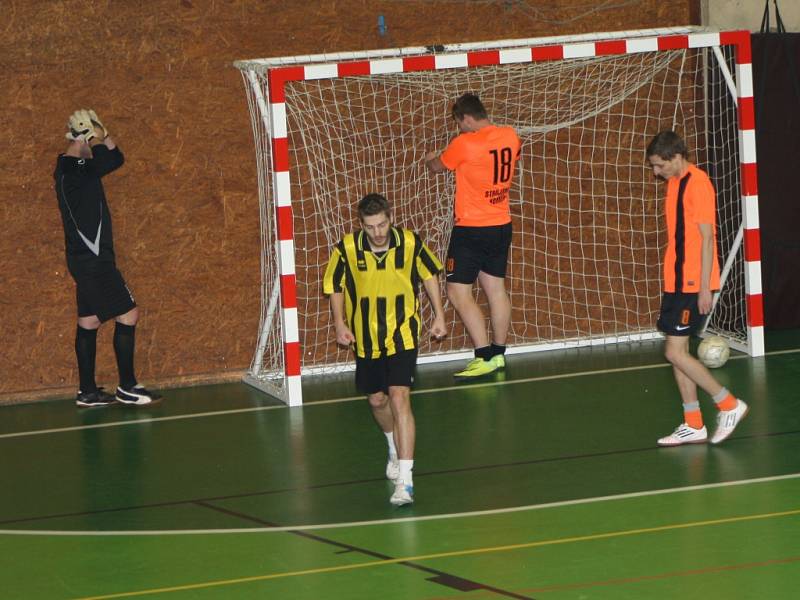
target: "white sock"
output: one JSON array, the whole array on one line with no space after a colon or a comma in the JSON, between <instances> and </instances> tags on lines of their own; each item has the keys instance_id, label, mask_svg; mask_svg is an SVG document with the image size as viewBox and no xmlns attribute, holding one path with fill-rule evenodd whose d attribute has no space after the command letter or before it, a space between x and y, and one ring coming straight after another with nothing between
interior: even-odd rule
<instances>
[{"instance_id":1,"label":"white sock","mask_svg":"<svg viewBox=\"0 0 800 600\"><path fill-rule=\"evenodd\" d=\"M393 432L384 432L387 440L388 446L389 460L396 461L397 459L397 452L393 436Z\"/></svg>"},{"instance_id":2,"label":"white sock","mask_svg":"<svg viewBox=\"0 0 800 600\"><path fill-rule=\"evenodd\" d=\"M400 474L399 479L406 485L413 486L412 472L414 464L414 459L409 460L401 459L399 460Z\"/></svg>"}]
</instances>

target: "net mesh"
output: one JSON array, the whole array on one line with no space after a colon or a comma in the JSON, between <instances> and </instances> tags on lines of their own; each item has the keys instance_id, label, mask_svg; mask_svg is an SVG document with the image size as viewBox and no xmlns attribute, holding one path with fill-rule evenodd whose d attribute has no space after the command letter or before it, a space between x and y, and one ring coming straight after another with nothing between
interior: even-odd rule
<instances>
[{"instance_id":1,"label":"net mesh","mask_svg":"<svg viewBox=\"0 0 800 600\"><path fill-rule=\"evenodd\" d=\"M736 108L716 58L707 48L577 59L289 82L285 88L296 255L297 292L303 367L323 370L352 361L350 353L335 344L327 299L322 295L321 281L331 248L344 234L359 227L354 204L366 193L381 192L394 204L396 225L416 230L439 257L445 256L452 224L454 177L426 173L422 160L427 150L442 150L458 131L448 112L454 98L467 91L479 94L495 124L514 126L522 141L522 152L510 197L514 231L507 280L513 308L509 346L523 346L599 338L614 341L654 331L661 294L661 257L666 240L662 218L664 187L655 180L643 154L649 140L662 129L676 129L690 148L690 159L709 172L718 191L720 260L725 262L740 224ZM271 194L265 174L269 171L269 140L257 95L267 96L265 76L252 71L246 72L258 154L264 231L264 310L267 314L276 275L269 263L275 247ZM739 250L709 327L740 339L745 338L743 261ZM433 316L428 304L422 300L423 332L420 354L446 354L472 348L453 308L446 306L451 334L441 343L430 342L424 333ZM252 369L266 374L280 367L274 354L280 354L279 319L275 318L263 336ZM720 57L732 68L731 50ZM476 288L476 297L485 310L485 300ZM264 336L277 338L265 344Z\"/></svg>"}]
</instances>

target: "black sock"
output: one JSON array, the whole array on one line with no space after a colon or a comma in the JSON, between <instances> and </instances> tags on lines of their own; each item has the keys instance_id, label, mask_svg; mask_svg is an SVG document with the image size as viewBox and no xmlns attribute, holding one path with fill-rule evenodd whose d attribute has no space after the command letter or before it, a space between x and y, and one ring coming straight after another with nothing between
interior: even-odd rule
<instances>
[{"instance_id":1,"label":"black sock","mask_svg":"<svg viewBox=\"0 0 800 600\"><path fill-rule=\"evenodd\" d=\"M97 335L97 329L85 329L79 326L77 328L75 342L75 350L77 358L80 384L80 391L84 393L91 393L97 391L95 379L96 343Z\"/></svg>"},{"instance_id":2,"label":"black sock","mask_svg":"<svg viewBox=\"0 0 800 600\"><path fill-rule=\"evenodd\" d=\"M113 343L119 373L120 385L123 389L129 389L137 384L134 372L135 327L117 322L115 328Z\"/></svg>"},{"instance_id":3,"label":"black sock","mask_svg":"<svg viewBox=\"0 0 800 600\"><path fill-rule=\"evenodd\" d=\"M475 357L480 358L487 361L491 359L492 355L492 346L486 346L475 349Z\"/></svg>"},{"instance_id":4,"label":"black sock","mask_svg":"<svg viewBox=\"0 0 800 600\"><path fill-rule=\"evenodd\" d=\"M493 343L491 345L491 352L492 356L500 355L504 355L506 350L506 346L504 345L500 345Z\"/></svg>"}]
</instances>

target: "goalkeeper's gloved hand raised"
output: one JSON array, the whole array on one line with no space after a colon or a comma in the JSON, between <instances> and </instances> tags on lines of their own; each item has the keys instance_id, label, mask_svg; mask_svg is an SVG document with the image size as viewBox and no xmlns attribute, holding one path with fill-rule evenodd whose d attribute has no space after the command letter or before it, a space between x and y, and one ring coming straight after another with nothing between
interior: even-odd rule
<instances>
[{"instance_id":1,"label":"goalkeeper's gloved hand raised","mask_svg":"<svg viewBox=\"0 0 800 600\"><path fill-rule=\"evenodd\" d=\"M89 109L88 112L89 115L96 134L103 139L108 136L108 132L106 127L100 120L94 110Z\"/></svg>"},{"instance_id":2,"label":"goalkeeper's gloved hand raised","mask_svg":"<svg viewBox=\"0 0 800 600\"><path fill-rule=\"evenodd\" d=\"M69 117L68 126L69 130L65 137L70 140L78 140L88 142L96 137L103 139L106 137L107 133L104 127L93 110L80 109L76 111Z\"/></svg>"}]
</instances>

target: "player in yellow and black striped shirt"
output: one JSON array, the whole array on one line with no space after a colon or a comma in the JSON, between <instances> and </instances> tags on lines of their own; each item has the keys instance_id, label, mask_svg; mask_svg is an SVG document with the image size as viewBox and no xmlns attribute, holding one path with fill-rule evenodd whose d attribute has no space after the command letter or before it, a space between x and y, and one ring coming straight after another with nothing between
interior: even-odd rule
<instances>
[{"instance_id":1,"label":"player in yellow and black striped shirt","mask_svg":"<svg viewBox=\"0 0 800 600\"><path fill-rule=\"evenodd\" d=\"M392 226L389 202L380 194L369 194L358 203L358 211L362 229L347 235L334 246L323 280L323 291L330 296L337 342L343 345L353 345L356 356L356 385L367 395L374 417L386 436L389 446L389 457L386 474L396 485L390 502L397 506L413 502L413 483L412 476L415 434L415 424L410 402L410 388L416 363L420 326L418 289L421 282L436 314L430 333L440 340L446 333L438 275L443 266L415 232Z\"/></svg>"}]
</instances>

